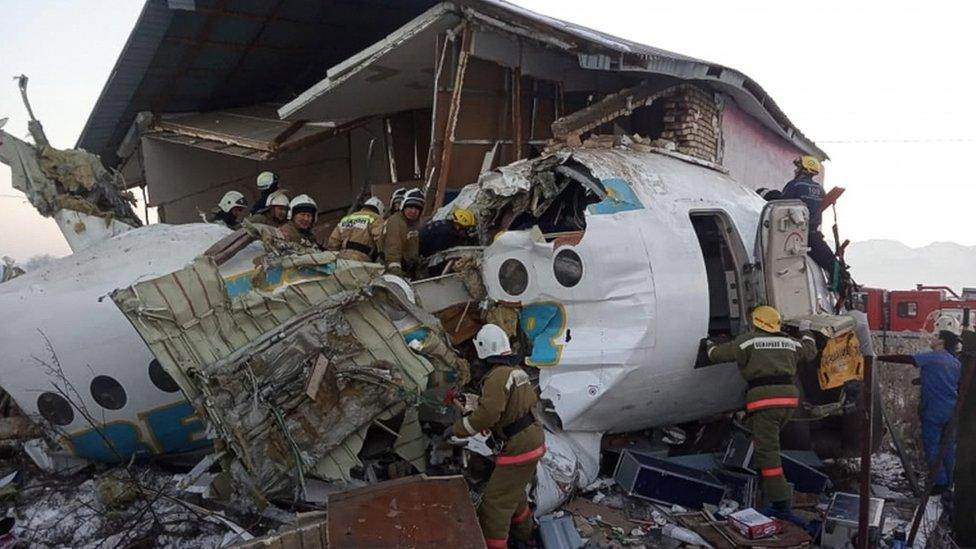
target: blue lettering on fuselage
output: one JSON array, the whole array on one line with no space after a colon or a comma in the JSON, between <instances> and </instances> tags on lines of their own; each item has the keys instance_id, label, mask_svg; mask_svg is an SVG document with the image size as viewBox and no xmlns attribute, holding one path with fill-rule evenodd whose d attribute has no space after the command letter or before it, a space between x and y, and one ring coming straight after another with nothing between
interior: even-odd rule
<instances>
[{"instance_id":1,"label":"blue lettering on fuselage","mask_svg":"<svg viewBox=\"0 0 976 549\"><path fill-rule=\"evenodd\" d=\"M643 209L644 207L641 201L629 184L624 180L620 178L609 178L601 181L607 194L606 198L587 207L588 212L595 215L610 214L634 210Z\"/></svg>"},{"instance_id":2,"label":"blue lettering on fuselage","mask_svg":"<svg viewBox=\"0 0 976 549\"><path fill-rule=\"evenodd\" d=\"M127 460L134 455L147 455L153 453L170 453L185 452L210 446L212 442L204 437L204 425L187 401L182 401L138 414L152 438L152 444L144 442L142 431L134 423L126 421L111 422L99 427L70 435L69 441L76 456L95 461L113 463Z\"/></svg>"},{"instance_id":3,"label":"blue lettering on fuselage","mask_svg":"<svg viewBox=\"0 0 976 549\"><path fill-rule=\"evenodd\" d=\"M559 362L564 344L557 343L557 338L562 338L567 326L567 321L565 309L562 304L553 302L535 303L525 306L520 313L520 328L532 342L532 354L526 358L525 363L531 366L556 366Z\"/></svg>"}]
</instances>

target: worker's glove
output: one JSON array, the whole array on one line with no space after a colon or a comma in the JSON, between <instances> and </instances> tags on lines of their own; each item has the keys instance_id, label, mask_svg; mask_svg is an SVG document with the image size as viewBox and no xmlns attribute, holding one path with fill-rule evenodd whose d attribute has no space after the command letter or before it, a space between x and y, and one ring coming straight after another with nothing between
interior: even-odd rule
<instances>
[{"instance_id":1,"label":"worker's glove","mask_svg":"<svg viewBox=\"0 0 976 549\"><path fill-rule=\"evenodd\" d=\"M800 332L810 331L812 326L812 322L808 319L803 319L798 322L798 328Z\"/></svg>"}]
</instances>

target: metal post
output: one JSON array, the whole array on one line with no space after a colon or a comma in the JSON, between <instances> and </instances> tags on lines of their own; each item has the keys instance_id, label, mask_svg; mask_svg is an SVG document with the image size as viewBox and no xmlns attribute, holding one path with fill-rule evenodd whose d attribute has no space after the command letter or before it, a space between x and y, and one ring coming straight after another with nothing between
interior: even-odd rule
<instances>
[{"instance_id":1,"label":"metal post","mask_svg":"<svg viewBox=\"0 0 976 549\"><path fill-rule=\"evenodd\" d=\"M961 547L976 547L976 523L973 519L976 515L976 461L970 457L976 455L976 399L971 398L961 406L957 434L958 441L957 456L968 456L957 463L953 478L955 507L952 526L954 541ZM968 377L970 371L976 369L976 345L971 335L967 337L967 334L973 334L970 319L970 309L964 309L963 324L967 330L963 334L963 352L961 359L964 377Z\"/></svg>"},{"instance_id":2,"label":"metal post","mask_svg":"<svg viewBox=\"0 0 976 549\"><path fill-rule=\"evenodd\" d=\"M929 465L926 483L920 502L914 518L907 542L908 547L913 545L934 483L935 478L948 450L948 446L950 435L955 432L963 406L972 383L976 367L976 333L969 331L963 331L963 353L962 357L963 375L960 383L957 401L950 420L943 430L935 460Z\"/></svg>"},{"instance_id":3,"label":"metal post","mask_svg":"<svg viewBox=\"0 0 976 549\"><path fill-rule=\"evenodd\" d=\"M861 473L859 495L859 514L857 544L857 549L867 549L869 534L869 522L871 474L871 458L873 443L873 410L874 398L873 389L873 356L865 356L864 362L862 401L861 450L860 465Z\"/></svg>"}]
</instances>

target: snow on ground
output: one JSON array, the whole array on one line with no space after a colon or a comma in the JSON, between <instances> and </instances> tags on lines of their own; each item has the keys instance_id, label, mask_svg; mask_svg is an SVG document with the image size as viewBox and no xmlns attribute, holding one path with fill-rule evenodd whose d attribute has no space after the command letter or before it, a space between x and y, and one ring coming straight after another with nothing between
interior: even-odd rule
<instances>
[{"instance_id":1,"label":"snow on ground","mask_svg":"<svg viewBox=\"0 0 976 549\"><path fill-rule=\"evenodd\" d=\"M157 547L219 547L234 540L227 527L209 520L201 519L201 515L176 499L184 496L176 492L173 474L148 466L131 466L131 476L118 468L101 474L58 478L46 475L34 475L18 491L15 503L7 513L17 519L14 534L19 541L31 547L119 547L134 544ZM112 499L100 496L99 486L116 487L116 492L129 493L134 498L113 508L105 503ZM141 489L133 490L132 477L137 478Z\"/></svg>"}]
</instances>

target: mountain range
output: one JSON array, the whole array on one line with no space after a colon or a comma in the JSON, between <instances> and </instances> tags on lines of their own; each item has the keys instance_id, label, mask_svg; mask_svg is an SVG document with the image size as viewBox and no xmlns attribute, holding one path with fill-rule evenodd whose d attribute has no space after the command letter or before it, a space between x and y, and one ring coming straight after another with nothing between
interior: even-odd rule
<instances>
[{"instance_id":1,"label":"mountain range","mask_svg":"<svg viewBox=\"0 0 976 549\"><path fill-rule=\"evenodd\" d=\"M849 244L845 257L855 281L863 286L878 287L886 289L914 289L917 284L948 286L958 292L964 287L976 287L976 246L965 246L950 242L937 242L915 249L895 240L868 240Z\"/></svg>"}]
</instances>

